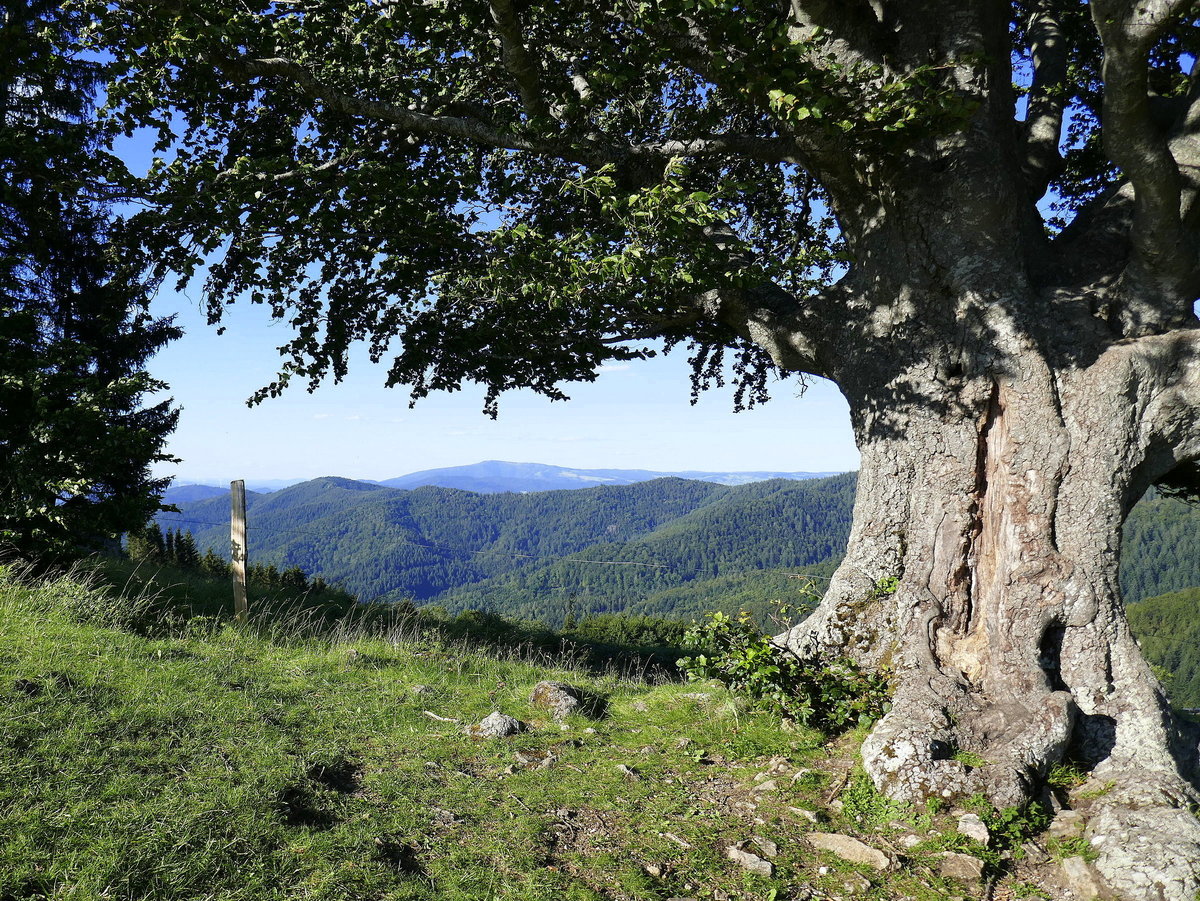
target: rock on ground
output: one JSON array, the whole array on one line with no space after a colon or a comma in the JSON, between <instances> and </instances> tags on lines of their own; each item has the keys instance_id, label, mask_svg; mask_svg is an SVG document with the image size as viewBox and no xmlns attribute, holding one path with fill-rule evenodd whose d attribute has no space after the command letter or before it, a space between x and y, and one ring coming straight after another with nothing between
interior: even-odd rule
<instances>
[{"instance_id":1,"label":"rock on ground","mask_svg":"<svg viewBox=\"0 0 1200 901\"><path fill-rule=\"evenodd\" d=\"M813 832L805 836L811 845L819 849L830 851L845 860L855 863L865 864L881 871L889 868L891 862L886 854L856 839L842 834Z\"/></svg>"},{"instance_id":2,"label":"rock on ground","mask_svg":"<svg viewBox=\"0 0 1200 901\"><path fill-rule=\"evenodd\" d=\"M525 727L519 720L496 711L487 716L478 724L468 727L466 731L472 736L477 738L504 737L510 736L524 731Z\"/></svg>"},{"instance_id":3,"label":"rock on ground","mask_svg":"<svg viewBox=\"0 0 1200 901\"><path fill-rule=\"evenodd\" d=\"M973 813L966 813L959 818L957 830L960 834L978 841L984 845L988 845L990 840L990 834L986 825L978 815Z\"/></svg>"},{"instance_id":4,"label":"rock on ground","mask_svg":"<svg viewBox=\"0 0 1200 901\"><path fill-rule=\"evenodd\" d=\"M940 868L940 876L957 879L966 883L982 881L985 862L979 858L969 855L955 852L945 852Z\"/></svg>"},{"instance_id":5,"label":"rock on ground","mask_svg":"<svg viewBox=\"0 0 1200 901\"><path fill-rule=\"evenodd\" d=\"M745 851L735 846L728 846L726 850L726 856L731 860L737 863L749 872L765 876L771 876L774 872L774 864L750 852Z\"/></svg>"},{"instance_id":6,"label":"rock on ground","mask_svg":"<svg viewBox=\"0 0 1200 901\"><path fill-rule=\"evenodd\" d=\"M582 701L580 690L566 683L551 681L542 681L535 686L530 698L530 702L533 707L549 711L555 718L561 720L578 708Z\"/></svg>"},{"instance_id":7,"label":"rock on ground","mask_svg":"<svg viewBox=\"0 0 1200 901\"><path fill-rule=\"evenodd\" d=\"M594 718L600 718L604 715L606 706L604 699L585 690L567 683L547 680L538 683L532 691L530 702L533 707L549 711L556 720L564 720L570 713L577 713Z\"/></svg>"}]
</instances>

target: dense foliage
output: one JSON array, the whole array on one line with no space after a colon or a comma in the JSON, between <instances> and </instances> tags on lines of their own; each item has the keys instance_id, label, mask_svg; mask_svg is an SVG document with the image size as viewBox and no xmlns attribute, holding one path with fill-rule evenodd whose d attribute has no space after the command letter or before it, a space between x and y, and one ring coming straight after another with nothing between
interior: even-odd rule
<instances>
[{"instance_id":1,"label":"dense foliage","mask_svg":"<svg viewBox=\"0 0 1200 901\"><path fill-rule=\"evenodd\" d=\"M72 46L79 18L55 1L17 0L0 11L0 220L0 544L26 556L63 555L111 539L142 522L159 507L157 498L167 481L150 478L149 464L169 459L162 448L177 419L167 400L143 406L144 396L166 387L144 372L147 357L180 333L169 323L146 313L147 291L127 259L120 259L108 241L110 218L101 187L110 175L109 158L100 152L89 109L101 72Z\"/></svg>"},{"instance_id":2,"label":"dense foliage","mask_svg":"<svg viewBox=\"0 0 1200 901\"><path fill-rule=\"evenodd\" d=\"M778 714L824 730L839 731L855 726L871 724L888 710L888 685L885 676L863 673L849 660L832 661L817 665L801 659L775 644L756 627L751 616L744 611L732 618L719 612L715 612L688 632L686 641L693 654L678 661L684 672L692 680L716 679L736 693L743 694L759 705Z\"/></svg>"},{"instance_id":3,"label":"dense foliage","mask_svg":"<svg viewBox=\"0 0 1200 901\"><path fill-rule=\"evenodd\" d=\"M1122 591L1126 602L1137 602L1156 595L1200 585L1200 506L1171 497L1164 497L1152 491L1131 512L1124 527L1121 579Z\"/></svg>"}]
</instances>

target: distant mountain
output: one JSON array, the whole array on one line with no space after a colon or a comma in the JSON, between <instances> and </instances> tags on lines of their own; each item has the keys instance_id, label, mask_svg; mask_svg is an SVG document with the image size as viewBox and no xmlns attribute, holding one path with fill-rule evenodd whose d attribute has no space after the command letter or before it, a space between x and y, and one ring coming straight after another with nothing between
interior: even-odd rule
<instances>
[{"instance_id":1,"label":"distant mountain","mask_svg":"<svg viewBox=\"0 0 1200 901\"><path fill-rule=\"evenodd\" d=\"M1184 708L1200 709L1200 588L1190 588L1153 597L1129 606L1128 611L1130 626L1148 660L1173 675L1167 690L1173 703Z\"/></svg>"},{"instance_id":2,"label":"distant mountain","mask_svg":"<svg viewBox=\"0 0 1200 901\"><path fill-rule=\"evenodd\" d=\"M230 481L213 480L214 484L208 482L175 486L168 489L164 499L171 503L172 492L180 492L187 491L198 496L185 498L189 500L203 499L207 497L216 496L216 494L200 494L205 492L228 493ZM247 490L262 493L268 493L306 481L302 478L285 479L245 480Z\"/></svg>"},{"instance_id":3,"label":"distant mountain","mask_svg":"<svg viewBox=\"0 0 1200 901\"><path fill-rule=\"evenodd\" d=\"M189 503L226 495L228 494L228 488L221 488L213 486L188 484L190 485L173 486L167 489L163 496L163 501L169 504Z\"/></svg>"},{"instance_id":4,"label":"distant mountain","mask_svg":"<svg viewBox=\"0 0 1200 901\"><path fill-rule=\"evenodd\" d=\"M776 480L736 486L673 478L580 490L485 494L428 486L409 491L345 479L321 478L268 494L247 494L250 560L286 568L295 565L347 588L366 600L381 597L439 603L454 611L477 606L557 622L567 614L624 609L662 591L672 591L670 602L645 608L694 606L715 593L706 588L687 594L705 580L824 564L840 554L848 533L855 475L818 480ZM201 550L210 546L222 554L228 546L228 497L222 496L180 505L181 514L160 514L161 525L192 531ZM772 583L771 592L791 577L780 575ZM635 565L614 566L596 561L632 561Z\"/></svg>"},{"instance_id":5,"label":"distant mountain","mask_svg":"<svg viewBox=\"0 0 1200 901\"><path fill-rule=\"evenodd\" d=\"M270 493L247 492L250 560L301 569L347 588L364 600L382 598L441 605L451 612L482 609L557 625L569 616L622 611L669 616L696 616L707 610L742 606L765 614L772 600L801 601L806 573L821 585L845 550L857 478L854 473L820 479L774 480L727 486L704 481L669 478L579 490L485 493L430 486L404 490L373 483L328 476ZM1162 592L1200 584L1200 510L1153 494L1135 507L1126 525L1121 575L1126 600L1133 603ZM181 514L160 514L160 524L192 531L200 549L228 550L229 500L224 491L218 496L179 504Z\"/></svg>"},{"instance_id":6,"label":"distant mountain","mask_svg":"<svg viewBox=\"0 0 1200 901\"><path fill-rule=\"evenodd\" d=\"M381 485L406 490L427 486L454 488L482 493L523 492L586 488L601 485L628 485L661 478L680 478L733 486L775 479L803 480L826 477L837 474L826 472L714 472L696 471L666 472L630 469L576 469L536 463L515 463L499 461L487 461L475 464L427 470L381 481Z\"/></svg>"}]
</instances>

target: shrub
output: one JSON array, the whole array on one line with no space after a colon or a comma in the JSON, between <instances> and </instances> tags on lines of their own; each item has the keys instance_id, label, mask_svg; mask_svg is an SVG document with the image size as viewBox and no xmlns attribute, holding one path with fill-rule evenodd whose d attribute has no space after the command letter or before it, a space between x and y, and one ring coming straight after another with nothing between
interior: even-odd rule
<instances>
[{"instance_id":1,"label":"shrub","mask_svg":"<svg viewBox=\"0 0 1200 901\"><path fill-rule=\"evenodd\" d=\"M749 614L743 611L735 619L716 611L690 630L684 638L687 646L697 651L696 655L681 659L678 664L690 680L716 679L761 707L811 726L829 731L838 731L872 722L888 710L887 681L883 676L866 674L847 659L816 663L803 660L773 642L755 628Z\"/></svg>"}]
</instances>

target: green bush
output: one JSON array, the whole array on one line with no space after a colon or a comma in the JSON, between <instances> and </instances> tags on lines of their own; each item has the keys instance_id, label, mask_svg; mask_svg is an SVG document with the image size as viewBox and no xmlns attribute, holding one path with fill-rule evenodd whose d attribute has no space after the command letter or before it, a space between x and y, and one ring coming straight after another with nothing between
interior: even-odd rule
<instances>
[{"instance_id":1,"label":"green bush","mask_svg":"<svg viewBox=\"0 0 1200 901\"><path fill-rule=\"evenodd\" d=\"M888 709L887 680L881 676L864 673L851 660L843 659L817 664L803 660L774 643L754 626L750 614L743 611L735 619L716 611L690 630L685 637L686 645L698 652L679 661L679 666L690 680L716 679L734 691L746 696L757 705L810 726L828 731L839 731L876 720Z\"/></svg>"}]
</instances>

